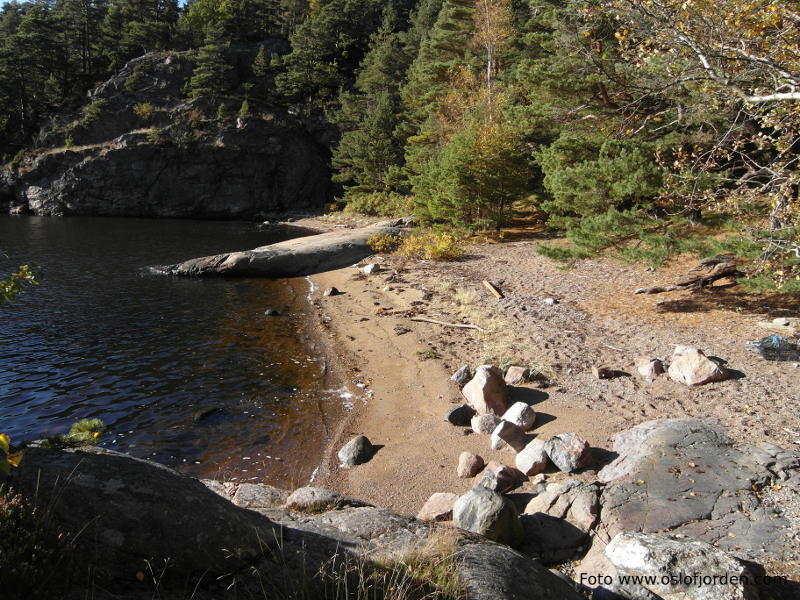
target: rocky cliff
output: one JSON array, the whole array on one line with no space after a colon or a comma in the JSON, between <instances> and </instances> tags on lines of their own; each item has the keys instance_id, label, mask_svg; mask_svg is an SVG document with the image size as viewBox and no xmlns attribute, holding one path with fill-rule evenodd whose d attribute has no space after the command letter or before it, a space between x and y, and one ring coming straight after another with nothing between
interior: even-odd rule
<instances>
[{"instance_id":1,"label":"rocky cliff","mask_svg":"<svg viewBox=\"0 0 800 600\"><path fill-rule=\"evenodd\" d=\"M36 149L10 163L0 174L0 210L43 215L86 215L233 218L255 218L279 214L309 212L321 208L331 196L327 149L302 127L299 121L286 112L251 99L249 115L237 117L253 48L230 50L229 62L237 66L229 73L229 88L237 94L219 101L186 100L185 87L195 66L189 53L149 54L130 61L114 77L90 91L88 103L77 111L58 115L39 133ZM224 117L217 114L221 103L224 107Z\"/></svg>"}]
</instances>

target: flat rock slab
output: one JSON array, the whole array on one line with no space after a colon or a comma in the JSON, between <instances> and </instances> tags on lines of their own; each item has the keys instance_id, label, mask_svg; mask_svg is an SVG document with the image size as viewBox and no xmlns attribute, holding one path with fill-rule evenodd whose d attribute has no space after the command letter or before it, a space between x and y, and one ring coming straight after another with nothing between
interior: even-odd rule
<instances>
[{"instance_id":1,"label":"flat rock slab","mask_svg":"<svg viewBox=\"0 0 800 600\"><path fill-rule=\"evenodd\" d=\"M607 483L601 495L602 528L608 540L621 532L654 533L668 531L708 542L740 558L762 563L769 556L779 559L790 541L789 522L773 508L763 505L758 491L775 480L797 471L797 461L778 447L769 445L736 447L726 435L699 419L666 419L643 423L614 437L614 449L620 457L600 471L598 478Z\"/></svg>"},{"instance_id":2,"label":"flat rock slab","mask_svg":"<svg viewBox=\"0 0 800 600\"><path fill-rule=\"evenodd\" d=\"M366 241L375 234L399 236L401 221L387 221L359 229L339 230L290 240L256 248L252 250L233 252L192 259L180 263L152 268L153 272L183 276L288 277L307 275L346 267L374 253Z\"/></svg>"}]
</instances>

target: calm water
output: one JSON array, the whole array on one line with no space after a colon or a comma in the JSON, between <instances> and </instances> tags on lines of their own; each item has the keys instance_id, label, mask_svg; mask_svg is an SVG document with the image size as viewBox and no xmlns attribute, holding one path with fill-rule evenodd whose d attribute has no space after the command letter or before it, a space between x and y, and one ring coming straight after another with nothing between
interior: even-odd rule
<instances>
[{"instance_id":1,"label":"calm water","mask_svg":"<svg viewBox=\"0 0 800 600\"><path fill-rule=\"evenodd\" d=\"M229 250L250 248L294 236L286 231L265 231L249 223L124 219L22 217L0 216L0 249L9 256L0 258L0 275L28 262L40 273L41 285L18 297L12 305L0 308L0 429L19 441L65 432L78 418L99 417L108 427L101 446L153 459L197 475L296 483L307 480L324 445L327 425L342 401L305 331L308 283L303 279L278 281L258 280L180 279L148 274L146 267ZM277 308L281 316L265 317L266 308ZM199 419L198 411L216 411Z\"/></svg>"}]
</instances>

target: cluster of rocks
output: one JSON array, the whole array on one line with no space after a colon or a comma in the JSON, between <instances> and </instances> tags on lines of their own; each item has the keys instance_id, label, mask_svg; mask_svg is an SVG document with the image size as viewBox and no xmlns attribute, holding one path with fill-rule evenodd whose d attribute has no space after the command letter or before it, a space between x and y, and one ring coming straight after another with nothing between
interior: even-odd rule
<instances>
[{"instance_id":1,"label":"cluster of rocks","mask_svg":"<svg viewBox=\"0 0 800 600\"><path fill-rule=\"evenodd\" d=\"M648 381L652 381L661 375L665 373L674 381L690 386L696 386L726 379L730 377L730 371L724 367L718 359L709 358L702 350L691 346L677 345L674 350L668 368L661 359L647 356L639 357L635 360L635 366L638 373ZM595 376L599 378L607 378L608 369L600 367L595 367Z\"/></svg>"},{"instance_id":2,"label":"cluster of rocks","mask_svg":"<svg viewBox=\"0 0 800 600\"><path fill-rule=\"evenodd\" d=\"M545 440L535 437L529 433L535 426L536 414L533 408L524 402L510 403L510 386L528 381L530 373L528 368L516 366L509 367L505 374L496 366L480 365L472 377L469 366L464 366L450 378L463 387L461 392L467 402L450 410L445 419L456 426L469 426L473 432L490 435L490 445L493 450L509 449L516 452L515 461L516 469L499 464L493 469L489 469L477 484L497 489L493 473L514 473L507 478L518 486L529 476L543 472L551 463L562 472L570 473L592 465L593 458L589 444L575 433L562 433ZM464 452L459 459L458 477L475 477L483 467L483 458Z\"/></svg>"}]
</instances>

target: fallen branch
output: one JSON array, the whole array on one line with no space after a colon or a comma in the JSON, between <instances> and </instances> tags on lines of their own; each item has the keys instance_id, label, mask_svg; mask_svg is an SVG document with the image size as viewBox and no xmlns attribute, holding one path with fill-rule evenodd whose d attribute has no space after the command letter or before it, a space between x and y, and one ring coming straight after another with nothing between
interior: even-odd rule
<instances>
[{"instance_id":1,"label":"fallen branch","mask_svg":"<svg viewBox=\"0 0 800 600\"><path fill-rule=\"evenodd\" d=\"M658 286L647 288L639 288L634 291L634 294L655 294L680 290L693 289L700 289L720 279L729 278L734 279L745 276L733 262L723 262L715 265L713 269L707 274L694 276L687 280L672 285L664 286Z\"/></svg>"},{"instance_id":2,"label":"fallen branch","mask_svg":"<svg viewBox=\"0 0 800 600\"><path fill-rule=\"evenodd\" d=\"M478 326L471 324L467 324L451 323L428 318L420 317L412 317L410 321L424 322L436 324L443 326L450 327L468 329L472 329L477 330L482 332L486 330Z\"/></svg>"},{"instance_id":3,"label":"fallen branch","mask_svg":"<svg viewBox=\"0 0 800 600\"><path fill-rule=\"evenodd\" d=\"M493 295L498 299L502 299L503 295L498 288L491 283L487 280L483 280L482 283L489 291Z\"/></svg>"}]
</instances>

